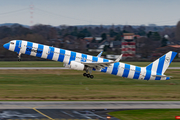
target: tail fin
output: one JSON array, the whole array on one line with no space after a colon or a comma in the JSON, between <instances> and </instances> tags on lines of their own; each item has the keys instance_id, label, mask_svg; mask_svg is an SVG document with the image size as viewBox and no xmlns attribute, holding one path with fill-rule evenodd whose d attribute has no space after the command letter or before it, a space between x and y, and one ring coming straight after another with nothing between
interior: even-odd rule
<instances>
[{"instance_id":1,"label":"tail fin","mask_svg":"<svg viewBox=\"0 0 180 120\"><path fill-rule=\"evenodd\" d=\"M147 70L149 70L157 74L158 75L163 75L167 68L168 68L172 61L175 57L177 53L172 51L170 51L167 53L166 54L155 61L147 66L146 69Z\"/></svg>"}]
</instances>

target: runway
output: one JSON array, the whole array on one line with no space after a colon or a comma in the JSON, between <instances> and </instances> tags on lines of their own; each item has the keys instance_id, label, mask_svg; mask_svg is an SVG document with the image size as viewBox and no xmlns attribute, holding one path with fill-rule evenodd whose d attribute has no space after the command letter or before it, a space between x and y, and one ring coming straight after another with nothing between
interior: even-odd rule
<instances>
[{"instance_id":1,"label":"runway","mask_svg":"<svg viewBox=\"0 0 180 120\"><path fill-rule=\"evenodd\" d=\"M47 69L51 70L56 69L68 69L70 68L60 67L0 67L0 70L19 70L30 69L34 70L32 69ZM180 67L170 67L167 69L180 69Z\"/></svg>"},{"instance_id":2,"label":"runway","mask_svg":"<svg viewBox=\"0 0 180 120\"><path fill-rule=\"evenodd\" d=\"M0 102L0 120L3 119L17 119L15 120L22 119L52 119L50 120L59 119L69 119L73 120L82 119L87 120L91 119L96 120L107 120L107 116L109 116L107 113L114 111L124 110L139 109L155 109L176 108L180 108L180 101L59 101L37 102L33 102L17 101L13 102L9 101L11 102ZM111 116L111 120L118 120L118 119Z\"/></svg>"},{"instance_id":3,"label":"runway","mask_svg":"<svg viewBox=\"0 0 180 120\"><path fill-rule=\"evenodd\" d=\"M106 114L115 110L79 110L81 109L77 110L69 109L71 110L57 109L34 109L20 109L22 110L16 109L8 109L4 110L0 110L0 120L8 120L12 119L19 120L25 119L24 120L36 119L35 120L39 119L48 120L46 119L55 120L60 120L58 119L65 120L107 120L107 116L109 116L110 115ZM111 116L111 120L120 120L116 118L115 118Z\"/></svg>"},{"instance_id":4,"label":"runway","mask_svg":"<svg viewBox=\"0 0 180 120\"><path fill-rule=\"evenodd\" d=\"M47 69L51 70L58 69L68 69L70 68L60 67L0 67L0 70L23 70L28 69L32 70L41 69Z\"/></svg>"},{"instance_id":5,"label":"runway","mask_svg":"<svg viewBox=\"0 0 180 120\"><path fill-rule=\"evenodd\" d=\"M60 101L36 102L25 102L23 101L17 102L13 101L15 102L0 102L0 109L30 109L34 108L41 109L150 109L167 108L180 108L180 101L71 101Z\"/></svg>"}]
</instances>

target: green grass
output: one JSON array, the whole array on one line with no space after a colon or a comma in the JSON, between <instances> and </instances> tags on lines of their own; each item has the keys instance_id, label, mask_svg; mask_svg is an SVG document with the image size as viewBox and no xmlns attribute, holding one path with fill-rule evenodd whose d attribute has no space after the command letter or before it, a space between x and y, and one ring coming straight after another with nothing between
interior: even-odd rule
<instances>
[{"instance_id":1,"label":"green grass","mask_svg":"<svg viewBox=\"0 0 180 120\"><path fill-rule=\"evenodd\" d=\"M63 63L62 62L50 61L20 61L22 62L14 61L1 61L0 63L0 67L62 67L63 65Z\"/></svg>"},{"instance_id":2,"label":"green grass","mask_svg":"<svg viewBox=\"0 0 180 120\"><path fill-rule=\"evenodd\" d=\"M145 109L147 110L141 109L143 110L126 110L122 111L110 112L109 114L113 116L122 120L174 120L175 118L175 116L180 116L180 109Z\"/></svg>"},{"instance_id":3,"label":"green grass","mask_svg":"<svg viewBox=\"0 0 180 120\"><path fill-rule=\"evenodd\" d=\"M0 63L0 67L62 67L63 65L63 63L54 61L20 61L22 62L14 61L7 61L9 62L5 61L1 61ZM152 62L123 62L125 63L134 65L144 67L142 66L146 66L150 64ZM180 67L180 62L172 62L170 66L171 67Z\"/></svg>"},{"instance_id":4,"label":"green grass","mask_svg":"<svg viewBox=\"0 0 180 120\"><path fill-rule=\"evenodd\" d=\"M162 81L149 81L128 79L112 75L97 72L93 72L95 77L94 79L89 79L82 76L83 71L67 70L0 70L0 100L180 100L180 75L179 77L180 70L168 70L166 75L174 76L172 80Z\"/></svg>"}]
</instances>

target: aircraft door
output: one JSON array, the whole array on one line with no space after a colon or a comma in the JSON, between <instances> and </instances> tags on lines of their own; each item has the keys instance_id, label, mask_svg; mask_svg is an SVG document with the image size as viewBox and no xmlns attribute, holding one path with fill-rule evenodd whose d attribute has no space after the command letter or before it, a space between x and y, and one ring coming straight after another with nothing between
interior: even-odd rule
<instances>
[{"instance_id":1,"label":"aircraft door","mask_svg":"<svg viewBox=\"0 0 180 120\"><path fill-rule=\"evenodd\" d=\"M49 46L48 53L46 54L50 54L51 50L51 48Z\"/></svg>"}]
</instances>

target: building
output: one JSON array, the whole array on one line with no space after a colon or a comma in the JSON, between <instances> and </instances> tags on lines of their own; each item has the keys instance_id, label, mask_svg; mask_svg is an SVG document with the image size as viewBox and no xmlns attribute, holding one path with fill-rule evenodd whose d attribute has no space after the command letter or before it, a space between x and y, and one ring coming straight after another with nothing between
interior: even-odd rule
<instances>
[{"instance_id":1,"label":"building","mask_svg":"<svg viewBox=\"0 0 180 120\"><path fill-rule=\"evenodd\" d=\"M166 46L158 48L154 51L153 50L152 59L156 59L160 57L164 54L170 51L173 51L178 53L177 57L180 58L180 45L170 45Z\"/></svg>"},{"instance_id":2,"label":"building","mask_svg":"<svg viewBox=\"0 0 180 120\"><path fill-rule=\"evenodd\" d=\"M131 58L135 57L136 45L135 44L134 33L125 33L124 32L123 37L121 48L121 52L123 55L123 59L130 58Z\"/></svg>"}]
</instances>

